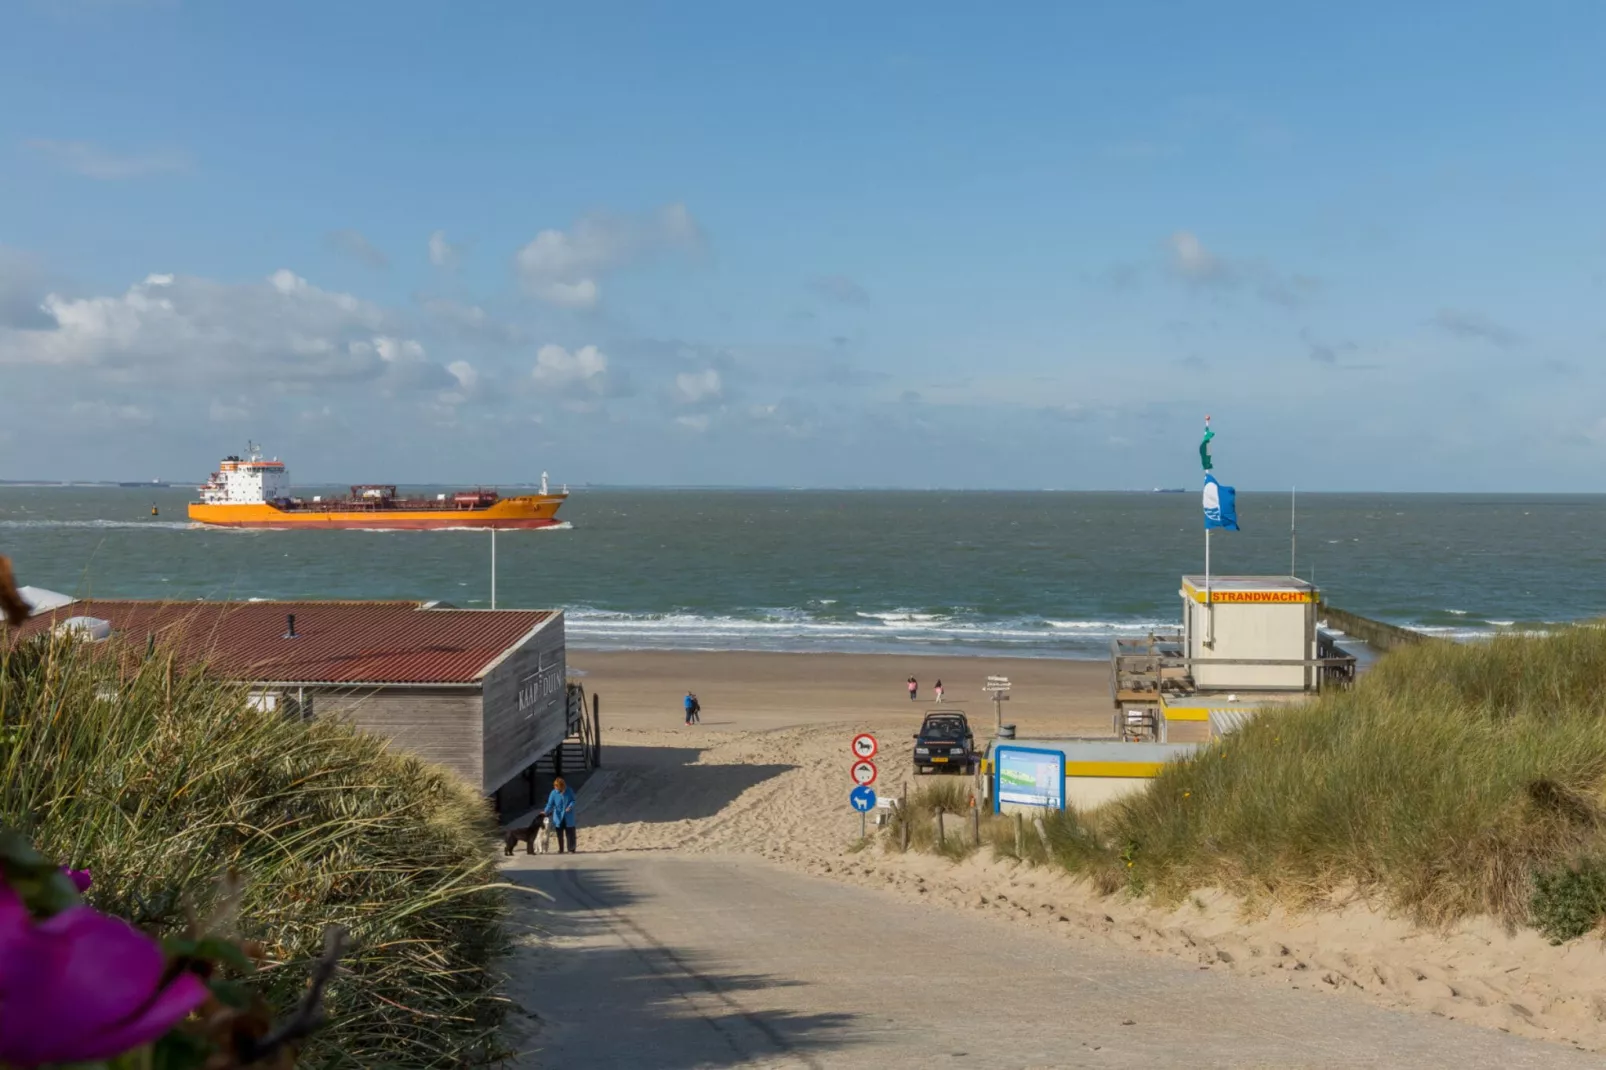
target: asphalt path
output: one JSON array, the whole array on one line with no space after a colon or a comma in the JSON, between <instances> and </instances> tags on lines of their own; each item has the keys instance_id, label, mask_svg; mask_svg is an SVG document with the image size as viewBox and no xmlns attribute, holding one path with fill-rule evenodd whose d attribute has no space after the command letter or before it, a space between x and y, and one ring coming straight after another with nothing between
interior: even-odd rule
<instances>
[{"instance_id":1,"label":"asphalt path","mask_svg":"<svg viewBox=\"0 0 1606 1070\"><path fill-rule=\"evenodd\" d=\"M859 1067L1294 1067L1599 1068L1600 1056L1427 1015L1395 1012L1345 997L1274 986L1161 956L1075 943L935 905L909 902L879 891L812 877L752 857L628 850L562 857L518 855L506 876L553 897L529 913L542 935L518 966L514 996L526 1018L524 1067L582 1068Z\"/></svg>"}]
</instances>

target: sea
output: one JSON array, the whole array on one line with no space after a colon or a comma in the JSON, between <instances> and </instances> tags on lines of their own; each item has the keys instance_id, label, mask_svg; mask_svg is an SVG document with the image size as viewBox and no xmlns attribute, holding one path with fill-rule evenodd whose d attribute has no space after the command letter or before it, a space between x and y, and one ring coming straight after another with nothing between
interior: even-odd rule
<instances>
[{"instance_id":1,"label":"sea","mask_svg":"<svg viewBox=\"0 0 1606 1070\"><path fill-rule=\"evenodd\" d=\"M1179 624L1179 576L1205 571L1205 536L1198 493L964 492L876 490L574 489L557 528L496 535L496 606L564 608L571 646L586 648L975 654L1101 659L1113 639ZM1460 640L1606 614L1606 496L1320 494L1280 495L1244 491L1238 496L1239 532L1216 532L1209 550L1214 574L1295 574L1316 581L1330 605ZM184 520L189 487L0 486L0 554L12 556L19 582L79 596L172 599L411 599L480 609L491 605L492 539L485 531L241 531L202 528Z\"/></svg>"}]
</instances>

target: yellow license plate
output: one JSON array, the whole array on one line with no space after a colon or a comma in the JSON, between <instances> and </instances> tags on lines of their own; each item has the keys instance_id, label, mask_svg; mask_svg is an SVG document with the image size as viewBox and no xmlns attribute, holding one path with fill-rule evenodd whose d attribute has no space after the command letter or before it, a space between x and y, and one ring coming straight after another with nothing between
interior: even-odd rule
<instances>
[{"instance_id":1,"label":"yellow license plate","mask_svg":"<svg viewBox=\"0 0 1606 1070\"><path fill-rule=\"evenodd\" d=\"M950 760L946 757L934 757L930 759L932 763L944 763Z\"/></svg>"}]
</instances>

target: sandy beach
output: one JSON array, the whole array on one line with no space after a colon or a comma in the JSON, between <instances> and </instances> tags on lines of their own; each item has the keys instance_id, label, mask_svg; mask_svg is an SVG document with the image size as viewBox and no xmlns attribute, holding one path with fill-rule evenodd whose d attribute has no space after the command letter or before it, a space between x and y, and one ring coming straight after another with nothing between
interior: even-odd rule
<instances>
[{"instance_id":1,"label":"sandy beach","mask_svg":"<svg viewBox=\"0 0 1606 1070\"><path fill-rule=\"evenodd\" d=\"M1002 715L1023 736L1105 735L1111 732L1112 718L1106 662L1027 658L989 658L830 654L592 651L569 649L569 673L604 698L604 728L664 728L679 724L682 698L688 689L696 693L703 708L701 729L726 732L774 729L803 723L854 720L877 726L918 724L921 713L936 706L932 690L938 679L946 686L942 707L964 710L979 729L993 724L994 706L981 688L988 675L1008 676L1013 688ZM919 702L908 701L905 680L917 676Z\"/></svg>"},{"instance_id":2,"label":"sandy beach","mask_svg":"<svg viewBox=\"0 0 1606 1070\"><path fill-rule=\"evenodd\" d=\"M1219 891L1203 890L1175 909L1121 896L1103 897L1069 875L978 855L958 865L934 856L854 848L861 821L847 806L850 737L871 730L880 740L878 793L893 796L914 786L908 741L939 674L958 705L974 714L979 736L989 735L993 709L979 689L987 674L1009 675L1016 687L1005 718L1025 736L1102 735L1111 730L1103 663L1017 659L938 659L843 655L573 652L568 657L603 705L604 765L581 789L580 866L604 866L603 895L561 875L552 859L517 855L506 870L511 878L540 888L551 881L577 922L600 909L625 942L648 920L629 905L685 895L670 886L692 880L698 897L762 896L742 909L783 911L753 926L779 926L789 896L804 903L819 880L875 891L862 910L889 898L961 914L1017 934L1040 933L1086 955L1111 951L1235 978L1234 1012L1212 1010L1212 1028L1247 1037L1292 1011L1260 1004L1267 989L1421 1013L1490 1030L1606 1051L1606 952L1592 939L1554 948L1532 931L1508 933L1487 919L1473 919L1441 932L1423 931L1359 898L1303 913L1255 908ZM540 935L525 939L513 992L532 1024L519 1042L564 1052L566 1014L585 1013L553 1004L541 973L597 936L589 921L571 940L543 908L525 901ZM1388 1065L1357 1045L1374 1026L1328 1024L1320 1010L1306 1010L1278 1025L1332 1042L1318 1057L1292 1047L1267 1057L1282 1065ZM908 952L895 944L845 944L829 931L807 937L835 956L884 962ZM1418 1065L1517 1065L1492 1049L1456 1055ZM680 696L695 689L706 711L701 726L681 725ZM749 865L771 865L796 877L764 877L765 893L739 879ZM721 942L718 919L705 932L679 932L674 939ZM911 705L901 683L913 672L921 681L922 701ZM688 919L674 912L658 920L664 935ZM673 985L719 986L706 976L689 974ZM1149 1059L1142 1065L1184 1065L1183 1047L1175 1057Z\"/></svg>"}]
</instances>

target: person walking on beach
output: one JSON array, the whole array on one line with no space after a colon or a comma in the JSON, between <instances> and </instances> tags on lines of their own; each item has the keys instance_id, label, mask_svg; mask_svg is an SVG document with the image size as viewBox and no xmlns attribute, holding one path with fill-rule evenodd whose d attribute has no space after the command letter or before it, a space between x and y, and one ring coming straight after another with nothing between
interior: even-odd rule
<instances>
[{"instance_id":1,"label":"person walking on beach","mask_svg":"<svg viewBox=\"0 0 1606 1070\"><path fill-rule=\"evenodd\" d=\"M939 679L935 682L934 691L935 701L940 704L943 700L944 688L941 680Z\"/></svg>"},{"instance_id":2,"label":"person walking on beach","mask_svg":"<svg viewBox=\"0 0 1606 1070\"><path fill-rule=\"evenodd\" d=\"M559 853L575 853L577 849L575 816L576 800L574 793L569 788L564 778L558 777L554 782L544 809L550 827L556 838Z\"/></svg>"},{"instance_id":3,"label":"person walking on beach","mask_svg":"<svg viewBox=\"0 0 1606 1070\"><path fill-rule=\"evenodd\" d=\"M697 701L694 694L689 689L683 700L684 716L684 723L689 726L694 723L694 716L697 706Z\"/></svg>"},{"instance_id":4,"label":"person walking on beach","mask_svg":"<svg viewBox=\"0 0 1606 1070\"><path fill-rule=\"evenodd\" d=\"M907 689L911 702L916 701L918 685L915 677L911 675L907 681Z\"/></svg>"},{"instance_id":5,"label":"person walking on beach","mask_svg":"<svg viewBox=\"0 0 1606 1070\"><path fill-rule=\"evenodd\" d=\"M688 723L694 725L700 723L700 701L694 693L690 693L691 705L688 711L689 718Z\"/></svg>"}]
</instances>

